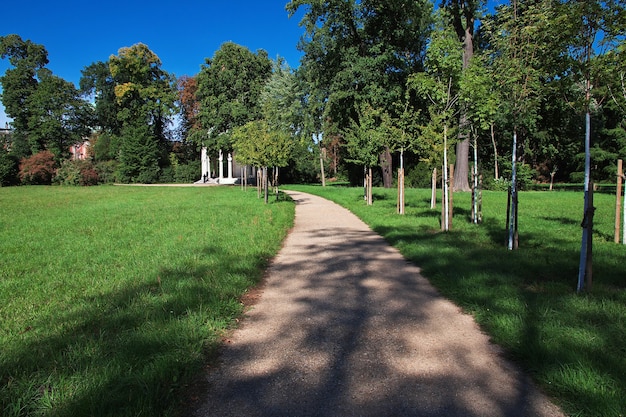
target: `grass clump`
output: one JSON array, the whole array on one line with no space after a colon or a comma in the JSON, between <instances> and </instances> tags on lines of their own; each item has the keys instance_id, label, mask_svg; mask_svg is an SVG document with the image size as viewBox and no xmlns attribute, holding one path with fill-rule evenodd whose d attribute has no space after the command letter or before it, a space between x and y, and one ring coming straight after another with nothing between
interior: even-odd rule
<instances>
[{"instance_id":1,"label":"grass clump","mask_svg":"<svg viewBox=\"0 0 626 417\"><path fill-rule=\"evenodd\" d=\"M0 188L0 386L0 415L5 416L103 416L174 415L179 391L219 343L220 337L242 311L240 298L248 288L258 282L270 258L277 252L286 233L293 223L294 204L284 201L266 205L257 199L256 192L243 192L236 188L104 187L87 188L39 187Z\"/></svg>"},{"instance_id":2,"label":"grass clump","mask_svg":"<svg viewBox=\"0 0 626 417\"><path fill-rule=\"evenodd\" d=\"M626 268L623 263L626 253L626 246L613 243L615 196L597 193L594 233L594 290L578 296L575 291L578 272L583 204L583 193L565 192L521 192L519 213L520 249L512 252L506 249L506 192L483 192L483 225L470 223L470 193L455 193L453 230L446 233L440 231L440 207L430 210L430 190L406 189L406 215L396 215L396 190L375 189L374 206L365 206L361 188L305 186L291 186L290 188L324 196L348 208L422 269L423 274L445 295L474 316L483 329L517 362L532 375L542 388L571 415L593 417L614 417L626 415Z\"/></svg>"}]
</instances>

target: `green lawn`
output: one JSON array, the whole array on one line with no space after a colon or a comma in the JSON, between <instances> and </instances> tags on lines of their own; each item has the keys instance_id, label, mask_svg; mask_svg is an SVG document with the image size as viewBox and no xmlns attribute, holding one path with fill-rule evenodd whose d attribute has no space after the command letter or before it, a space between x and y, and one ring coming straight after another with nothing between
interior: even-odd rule
<instances>
[{"instance_id":1,"label":"green lawn","mask_svg":"<svg viewBox=\"0 0 626 417\"><path fill-rule=\"evenodd\" d=\"M293 221L293 204L282 201L264 205L253 191L243 192L237 188L103 187L81 188L47 187L0 188L0 415L5 416L106 416L175 415L182 388L216 347L221 335L241 312L240 295L259 278ZM626 246L613 244L614 196L597 194L594 251L594 288L591 294L575 295L581 233L582 193L561 192L522 192L520 198L520 250L511 253L505 249L506 193L484 192L484 223L478 227L469 222L469 194L456 193L453 231L439 232L439 209L429 209L429 190L407 190L407 215L395 215L395 190L376 189L374 206L365 207L360 188L293 186L304 191L321 194L351 209L406 255L448 297L474 315L483 328L572 416L626 416L626 266Z\"/></svg>"},{"instance_id":2,"label":"green lawn","mask_svg":"<svg viewBox=\"0 0 626 417\"><path fill-rule=\"evenodd\" d=\"M237 188L211 187L194 188L101 186L88 188L42 187L0 188L0 416L151 416L176 414L181 387L197 371L242 310L239 297L260 278L268 261L278 250L287 230L293 223L294 203L282 201L266 205L256 198L256 190L244 192Z\"/></svg>"},{"instance_id":3,"label":"green lawn","mask_svg":"<svg viewBox=\"0 0 626 417\"><path fill-rule=\"evenodd\" d=\"M470 193L455 193L453 230L447 233L440 232L440 205L434 210L430 210L430 190L407 189L406 194L407 207L405 216L396 215L396 190L374 189L374 206L365 206L360 188L305 186L287 187L324 196L350 209L423 270L423 274L444 294L473 315L494 341L504 347L510 356L531 374L541 387L572 416L605 417L626 416L626 246L613 243L615 195L595 194L594 261L594 284L592 293L575 294L578 270L583 204L583 194L571 192L521 192L519 214L520 250L511 252L506 249L506 192L483 192L484 224L477 226L470 223Z\"/></svg>"}]
</instances>

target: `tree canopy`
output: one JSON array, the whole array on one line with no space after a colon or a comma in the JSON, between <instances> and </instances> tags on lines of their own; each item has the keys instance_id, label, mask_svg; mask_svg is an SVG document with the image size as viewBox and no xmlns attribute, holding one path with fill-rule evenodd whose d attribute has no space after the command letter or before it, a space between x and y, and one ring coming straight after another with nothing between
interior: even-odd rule
<instances>
[{"instance_id":1,"label":"tree canopy","mask_svg":"<svg viewBox=\"0 0 626 417\"><path fill-rule=\"evenodd\" d=\"M197 77L197 93L200 104L199 117L201 128L194 131L194 139L197 143L201 143L215 151L222 149L229 152L232 148L231 136L233 129L261 117L261 110L259 99L263 87L271 75L272 65L265 51L261 50L253 53L246 48L231 42L227 42L222 45L212 58L207 58Z\"/></svg>"}]
</instances>

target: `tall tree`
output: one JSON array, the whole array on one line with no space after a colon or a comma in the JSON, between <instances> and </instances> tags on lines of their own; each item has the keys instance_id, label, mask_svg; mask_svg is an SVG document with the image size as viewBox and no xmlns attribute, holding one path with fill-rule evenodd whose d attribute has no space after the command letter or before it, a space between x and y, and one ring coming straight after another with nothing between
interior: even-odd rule
<instances>
[{"instance_id":1,"label":"tall tree","mask_svg":"<svg viewBox=\"0 0 626 417\"><path fill-rule=\"evenodd\" d=\"M16 156L23 157L47 149L54 153L57 159L67 156L70 146L88 135L91 124L91 109L89 104L83 100L73 84L53 75L49 69L45 68L48 62L46 49L41 45L35 44L29 40L23 41L20 36L14 34L0 37L0 57L7 58L13 66L0 79L3 89L2 100L8 115L13 118L14 135L11 152Z\"/></svg>"},{"instance_id":2,"label":"tall tree","mask_svg":"<svg viewBox=\"0 0 626 417\"><path fill-rule=\"evenodd\" d=\"M177 83L178 89L178 98L181 111L180 135L183 140L189 139L192 132L200 130L200 124L199 115L200 103L197 96L198 85L196 77L182 76L184 77L179 78Z\"/></svg>"},{"instance_id":3,"label":"tall tree","mask_svg":"<svg viewBox=\"0 0 626 417\"><path fill-rule=\"evenodd\" d=\"M441 163L443 178L443 193L442 230L449 230L450 226L449 194L451 186L447 175L448 169L448 139L454 131L452 119L458 115L459 85L462 72L462 66L459 58L462 52L460 46L449 29L439 26L433 30L426 56L426 72L413 74L409 79L408 85L411 90L428 101L428 109L430 120L421 129L421 141L422 155L434 165Z\"/></svg>"},{"instance_id":4,"label":"tall tree","mask_svg":"<svg viewBox=\"0 0 626 417\"><path fill-rule=\"evenodd\" d=\"M377 166L381 152L388 146L387 124L385 122L386 113L381 109L372 107L368 105L364 105L356 118L352 122L351 126L345 130L346 146L352 162L356 163L364 167L365 199L368 205L373 205L372 180L372 167Z\"/></svg>"},{"instance_id":5,"label":"tall tree","mask_svg":"<svg viewBox=\"0 0 626 417\"><path fill-rule=\"evenodd\" d=\"M484 0L443 0L442 5L446 10L453 28L458 38L462 45L462 67L465 71L470 66L474 52L474 37L476 21L480 7L484 4ZM453 188L458 191L470 191L468 179L469 175L469 164L470 136L469 121L466 109L462 106L459 116L459 139L456 146L456 163L455 167L456 173Z\"/></svg>"},{"instance_id":6,"label":"tall tree","mask_svg":"<svg viewBox=\"0 0 626 417\"><path fill-rule=\"evenodd\" d=\"M267 172L267 167L282 167L286 166L290 158L294 143L291 137L284 130L271 127L266 120L256 120L237 127L233 131L232 136L235 153L235 157L239 162L256 166L263 167L263 172L265 195L265 201L267 204L267 181L268 177Z\"/></svg>"},{"instance_id":7,"label":"tall tree","mask_svg":"<svg viewBox=\"0 0 626 417\"><path fill-rule=\"evenodd\" d=\"M81 71L82 75L79 83L82 93L86 95L92 96L95 104L96 127L104 133L115 135L120 135L122 128L123 121L118 118L118 114L121 109L115 94L115 87L116 83L111 73L108 61L106 62L99 61L93 63L86 67Z\"/></svg>"},{"instance_id":8,"label":"tall tree","mask_svg":"<svg viewBox=\"0 0 626 417\"><path fill-rule=\"evenodd\" d=\"M271 75L272 64L265 51L261 50L254 53L244 47L231 42L223 44L210 60L208 57L197 76L198 96L200 103L199 117L201 124L201 129L194 134L194 141L202 143L214 151L221 149L225 151L232 151L231 135L234 128L245 125L247 122L259 119L261 115L259 99L263 87Z\"/></svg>"},{"instance_id":9,"label":"tall tree","mask_svg":"<svg viewBox=\"0 0 626 417\"><path fill-rule=\"evenodd\" d=\"M553 73L552 61L546 64L546 57L552 56L552 37L554 33L551 29L557 26L554 4L552 0L534 0L530 1L512 0L510 5L499 7L496 19L484 22L490 36L495 81L502 99L502 108L508 116L513 134L511 158L512 169L509 219L508 220L508 248L511 250L517 247L517 200L518 196L517 167L520 157L518 153L519 135L523 133L528 134L534 130L543 93L543 80Z\"/></svg>"},{"instance_id":10,"label":"tall tree","mask_svg":"<svg viewBox=\"0 0 626 417\"><path fill-rule=\"evenodd\" d=\"M161 68L161 60L145 45L140 43L129 47L121 48L116 56L110 56L109 67L114 84L114 90L119 110L117 116L122 122L120 154L120 173L124 181L133 182L156 182L159 171L167 162L167 127L171 117L175 114L177 96L173 77Z\"/></svg>"},{"instance_id":11,"label":"tall tree","mask_svg":"<svg viewBox=\"0 0 626 417\"><path fill-rule=\"evenodd\" d=\"M11 34L0 38L0 59L8 58L13 68L9 68L0 79L3 89L1 98L7 115L13 119L13 144L12 151L20 157L28 156L32 153L28 144L28 125L32 112L27 102L37 89L39 72L48 64L48 53L43 45L36 44L28 40L23 40L18 34Z\"/></svg>"},{"instance_id":12,"label":"tall tree","mask_svg":"<svg viewBox=\"0 0 626 417\"><path fill-rule=\"evenodd\" d=\"M300 48L305 54L301 61L301 67L306 73L317 96L323 98L324 138L336 137L358 118L359 110L364 106L391 109L391 104L403 99L408 75L421 69L431 19L432 3L424 0L408 2L401 0L339 0L323 1L293 0L287 4L287 11L293 16L300 8L306 9L301 24L306 31L300 43ZM391 168L383 171L388 173L386 183L391 184ZM384 158L389 165L391 158Z\"/></svg>"},{"instance_id":13,"label":"tall tree","mask_svg":"<svg viewBox=\"0 0 626 417\"><path fill-rule=\"evenodd\" d=\"M582 291L586 277L589 290L591 286L591 264L593 220L594 209L590 193L591 169L591 115L604 98L605 91L598 92L598 87L606 83L602 64L606 61L597 58L599 52L605 50L602 45L609 45L617 39L623 38L624 24L626 20L626 13L624 1L619 0L563 0L563 17L565 32L572 37L569 46L569 51L572 58L572 79L580 88L581 94L573 100L585 115L585 162L583 227L578 278L577 290Z\"/></svg>"},{"instance_id":14,"label":"tall tree","mask_svg":"<svg viewBox=\"0 0 626 417\"><path fill-rule=\"evenodd\" d=\"M28 123L29 133L29 142L33 153L46 149L52 152L56 157L58 161L69 156L69 146L80 143L89 137L93 123L93 110L91 105L83 99L74 84L52 74L48 71L42 70L37 88L29 98L27 102L31 112Z\"/></svg>"}]
</instances>

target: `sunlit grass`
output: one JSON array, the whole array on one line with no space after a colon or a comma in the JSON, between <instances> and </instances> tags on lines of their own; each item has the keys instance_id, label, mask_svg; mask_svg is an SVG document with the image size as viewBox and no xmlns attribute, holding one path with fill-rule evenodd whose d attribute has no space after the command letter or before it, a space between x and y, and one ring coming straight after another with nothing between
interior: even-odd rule
<instances>
[{"instance_id":1,"label":"sunlit grass","mask_svg":"<svg viewBox=\"0 0 626 417\"><path fill-rule=\"evenodd\" d=\"M519 213L520 250L511 252L506 249L506 193L483 192L484 223L479 226L470 223L470 193L454 193L455 212L452 232L440 232L440 207L430 210L430 190L406 189L407 208L404 217L396 214L396 190L375 189L374 206L365 206L360 188L292 186L292 188L324 196L350 209L422 269L424 275L444 294L473 315L485 331L516 361L529 372L544 390L571 415L593 417L613 417L626 415L626 268L626 246L613 243L615 197L607 194L595 194L594 258L594 280L592 293L575 294L578 271L583 205L582 192L521 192Z\"/></svg>"},{"instance_id":2,"label":"sunlit grass","mask_svg":"<svg viewBox=\"0 0 626 417\"><path fill-rule=\"evenodd\" d=\"M0 415L5 416L107 416L170 415L175 409L180 388L196 372L242 309L239 299L245 290L256 283L293 222L293 203L283 201L266 205L256 198L256 192L243 192L237 188L105 187L81 188L43 187L0 188Z\"/></svg>"}]
</instances>

